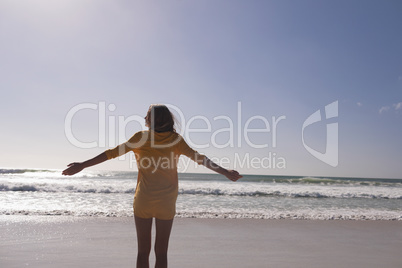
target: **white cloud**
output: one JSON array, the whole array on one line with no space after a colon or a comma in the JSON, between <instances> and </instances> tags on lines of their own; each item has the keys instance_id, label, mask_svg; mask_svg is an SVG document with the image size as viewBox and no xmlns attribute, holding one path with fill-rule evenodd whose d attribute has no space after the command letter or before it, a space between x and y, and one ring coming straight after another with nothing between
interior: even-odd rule
<instances>
[{"instance_id":1,"label":"white cloud","mask_svg":"<svg viewBox=\"0 0 402 268\"><path fill-rule=\"evenodd\" d=\"M388 106L384 106L380 108L379 111L380 114L384 112L389 110L391 108Z\"/></svg>"},{"instance_id":2,"label":"white cloud","mask_svg":"<svg viewBox=\"0 0 402 268\"><path fill-rule=\"evenodd\" d=\"M360 102L357 102L357 106L361 107L362 106L364 105Z\"/></svg>"},{"instance_id":3,"label":"white cloud","mask_svg":"<svg viewBox=\"0 0 402 268\"><path fill-rule=\"evenodd\" d=\"M382 114L382 113L387 111L391 109L391 107L396 111L401 110L402 110L402 102L398 102L400 103L392 104L392 106L388 106L384 106L379 109L379 113Z\"/></svg>"},{"instance_id":4,"label":"white cloud","mask_svg":"<svg viewBox=\"0 0 402 268\"><path fill-rule=\"evenodd\" d=\"M402 109L402 102L400 102L396 104L393 104L393 106L395 109L396 110Z\"/></svg>"}]
</instances>

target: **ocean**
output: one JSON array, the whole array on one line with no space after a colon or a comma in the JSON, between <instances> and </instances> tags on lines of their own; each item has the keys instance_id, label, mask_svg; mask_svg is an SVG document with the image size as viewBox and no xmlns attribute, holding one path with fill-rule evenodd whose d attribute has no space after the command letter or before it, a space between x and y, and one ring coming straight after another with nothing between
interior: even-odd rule
<instances>
[{"instance_id":1,"label":"ocean","mask_svg":"<svg viewBox=\"0 0 402 268\"><path fill-rule=\"evenodd\" d=\"M402 220L402 179L343 178L325 177L246 175L237 182L232 182L217 174L203 174L181 173L179 177L179 194L177 202L177 217L208 218L245 218L268 219L369 220ZM60 170L22 169L4 169L0 170L0 215L64 216L111 217L131 217L133 213L132 205L136 182L137 173L124 171L86 171L70 177L62 176Z\"/></svg>"}]
</instances>

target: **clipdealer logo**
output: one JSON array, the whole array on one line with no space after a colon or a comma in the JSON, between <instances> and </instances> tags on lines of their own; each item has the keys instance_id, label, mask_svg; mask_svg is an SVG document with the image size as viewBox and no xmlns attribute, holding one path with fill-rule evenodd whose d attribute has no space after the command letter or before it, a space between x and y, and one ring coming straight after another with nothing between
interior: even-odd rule
<instances>
[{"instance_id":1,"label":"clipdealer logo","mask_svg":"<svg viewBox=\"0 0 402 268\"><path fill-rule=\"evenodd\" d=\"M237 102L237 113L233 116L220 115L210 119L202 115L197 115L190 118L186 118L180 108L170 104L165 105L174 112L181 126L180 134L184 136L188 144L195 149L201 149L210 147L217 148L239 148L246 146L249 151L235 152L234 157L221 157L213 160L222 166L237 165L241 168L286 169L286 158L270 150L264 155L255 156L250 150L258 150L270 148L275 149L278 143L278 131L279 123L287 120L285 115L268 118L259 114L247 118L243 118L241 102ZM132 115L128 116L112 114L116 109L116 105L102 102L96 103L81 103L71 108L66 115L64 128L66 137L72 145L81 148L102 148L113 147L128 140L125 134L128 124L139 124L140 129L146 130L144 117L139 115ZM324 115L318 109L304 121L301 131L301 138L304 148L317 159L333 167L338 166L338 123L329 122L326 126L326 148L324 154L314 149L305 142L305 128L322 121L338 117L338 100L325 106ZM91 141L83 141L74 135L72 127L73 118L84 110L92 110L96 115L98 122L98 129L96 137ZM196 142L192 139L191 133L202 133L208 140L204 139L204 143ZM213 127L214 123L220 121L219 128ZM255 123L259 121L259 128L252 127ZM205 126L200 128L200 123ZM189 165L184 165L186 170ZM265 140L268 136L271 140Z\"/></svg>"},{"instance_id":2,"label":"clipdealer logo","mask_svg":"<svg viewBox=\"0 0 402 268\"><path fill-rule=\"evenodd\" d=\"M304 132L305 128L311 125L323 120L321 115L321 111L317 110L306 119L303 124L302 129L302 142L305 149L312 155L319 160L333 167L338 167L338 123L326 123L326 149L324 154L312 148L306 144L304 137ZM325 106L324 115L325 113L325 119L338 118L338 100Z\"/></svg>"}]
</instances>

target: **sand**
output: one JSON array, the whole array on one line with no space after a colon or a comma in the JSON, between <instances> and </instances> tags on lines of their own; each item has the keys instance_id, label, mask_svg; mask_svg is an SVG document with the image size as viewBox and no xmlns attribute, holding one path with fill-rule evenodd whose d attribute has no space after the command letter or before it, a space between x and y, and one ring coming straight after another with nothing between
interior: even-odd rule
<instances>
[{"instance_id":1,"label":"sand","mask_svg":"<svg viewBox=\"0 0 402 268\"><path fill-rule=\"evenodd\" d=\"M187 219L177 218L173 226L169 252L169 267L402 267L402 221L353 221L267 220L245 219ZM0 267L10 268L19 267L135 267L136 247L136 237L133 218L89 218L14 216L0 216ZM154 262L154 257L151 253L151 267Z\"/></svg>"}]
</instances>

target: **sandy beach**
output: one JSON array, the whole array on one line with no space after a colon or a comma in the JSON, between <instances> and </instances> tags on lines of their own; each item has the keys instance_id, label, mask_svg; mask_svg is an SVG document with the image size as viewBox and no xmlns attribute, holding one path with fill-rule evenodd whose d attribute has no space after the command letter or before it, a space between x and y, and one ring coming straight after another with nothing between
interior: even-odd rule
<instances>
[{"instance_id":1,"label":"sandy beach","mask_svg":"<svg viewBox=\"0 0 402 268\"><path fill-rule=\"evenodd\" d=\"M338 220L330 221L288 220L224 219L200 219L176 218L173 228L169 252L169 267L402 267L402 259L400 252L402 245L402 221L344 221ZM129 218L96 218L64 217L0 216L0 267L135 267L136 247L136 237L133 220ZM151 267L155 258L151 253Z\"/></svg>"}]
</instances>

